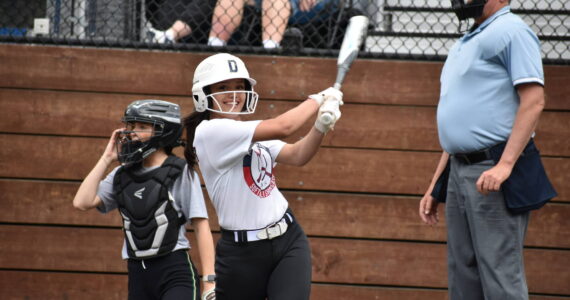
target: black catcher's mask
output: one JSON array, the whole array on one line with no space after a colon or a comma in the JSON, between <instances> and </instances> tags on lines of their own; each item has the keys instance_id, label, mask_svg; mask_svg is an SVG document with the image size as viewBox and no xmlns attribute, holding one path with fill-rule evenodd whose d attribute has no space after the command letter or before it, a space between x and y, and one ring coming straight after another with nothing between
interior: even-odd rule
<instances>
[{"instance_id":1,"label":"black catcher's mask","mask_svg":"<svg viewBox=\"0 0 570 300\"><path fill-rule=\"evenodd\" d=\"M140 162L158 149L168 147L172 148L182 145L181 141L182 127L180 117L180 109L179 105L165 101L159 100L139 100L130 104L125 111L122 121L126 123L138 122L151 124L153 128L153 133L150 139L144 142L137 140L131 140L131 134L134 131L123 131L117 137L117 148L119 161L125 166L129 166Z\"/></svg>"},{"instance_id":2,"label":"black catcher's mask","mask_svg":"<svg viewBox=\"0 0 570 300\"><path fill-rule=\"evenodd\" d=\"M469 18L473 18L476 19L482 16L483 10L487 0L474 0L470 3L466 4L464 0L451 0L452 5L452 9L459 19L461 21L465 20Z\"/></svg>"}]
</instances>

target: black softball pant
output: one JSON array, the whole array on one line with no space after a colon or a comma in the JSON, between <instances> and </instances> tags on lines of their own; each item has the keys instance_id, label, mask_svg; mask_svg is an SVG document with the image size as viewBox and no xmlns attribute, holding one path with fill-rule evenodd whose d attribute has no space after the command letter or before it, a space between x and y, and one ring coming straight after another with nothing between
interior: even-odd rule
<instances>
[{"instance_id":1,"label":"black softball pant","mask_svg":"<svg viewBox=\"0 0 570 300\"><path fill-rule=\"evenodd\" d=\"M200 300L200 283L198 274L191 260L187 250L178 250L169 254L155 258L140 260L128 259L128 300L177 300L181 299L190 300Z\"/></svg>"},{"instance_id":2,"label":"black softball pant","mask_svg":"<svg viewBox=\"0 0 570 300\"><path fill-rule=\"evenodd\" d=\"M216 248L216 261L215 265L216 277L216 300L223 300L288 300L308 300L310 295L311 279L311 253L307 237L299 224L295 222L289 226L285 234L271 240L263 240L245 243L241 243L222 238L218 242Z\"/></svg>"}]
</instances>

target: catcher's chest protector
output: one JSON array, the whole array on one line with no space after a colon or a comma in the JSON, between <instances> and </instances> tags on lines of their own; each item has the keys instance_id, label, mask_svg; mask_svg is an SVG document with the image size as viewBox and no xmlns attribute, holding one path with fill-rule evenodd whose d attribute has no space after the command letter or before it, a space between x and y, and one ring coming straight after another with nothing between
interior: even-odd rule
<instances>
[{"instance_id":1,"label":"catcher's chest protector","mask_svg":"<svg viewBox=\"0 0 570 300\"><path fill-rule=\"evenodd\" d=\"M136 175L123 167L118 170L114 178L114 187L117 197L119 210L123 219L123 228L127 244L127 250L129 258L140 259L154 257L169 253L177 244L180 226L186 222L184 216L180 217L172 204L173 200L168 190L181 173L185 165L185 161L175 156L169 156L161 167L142 175Z\"/></svg>"}]
</instances>

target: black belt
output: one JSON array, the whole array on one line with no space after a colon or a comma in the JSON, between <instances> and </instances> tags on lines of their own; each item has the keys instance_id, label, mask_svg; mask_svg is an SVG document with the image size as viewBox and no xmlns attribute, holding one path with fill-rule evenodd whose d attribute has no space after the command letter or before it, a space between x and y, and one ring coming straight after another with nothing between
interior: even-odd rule
<instances>
[{"instance_id":1,"label":"black belt","mask_svg":"<svg viewBox=\"0 0 570 300\"><path fill-rule=\"evenodd\" d=\"M461 153L453 154L453 158L454 157L459 161L464 164L468 164L469 165L478 163L487 160L492 160L492 156L491 153L495 148L504 147L505 143L504 142L483 150L467 153Z\"/></svg>"},{"instance_id":2,"label":"black belt","mask_svg":"<svg viewBox=\"0 0 570 300\"><path fill-rule=\"evenodd\" d=\"M256 241L261 240L272 239L279 236L283 235L286 231L288 226L294 223L295 219L290 209L287 209L286 213L276 222L266 227L261 229L251 230L227 230L221 227L221 238L228 241L239 243L244 243Z\"/></svg>"}]
</instances>

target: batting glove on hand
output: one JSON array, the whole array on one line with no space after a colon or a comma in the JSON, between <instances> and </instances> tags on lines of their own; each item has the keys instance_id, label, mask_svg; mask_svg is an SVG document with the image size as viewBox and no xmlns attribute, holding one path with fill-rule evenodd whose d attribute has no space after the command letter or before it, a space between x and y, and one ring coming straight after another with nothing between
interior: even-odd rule
<instances>
[{"instance_id":1,"label":"batting glove on hand","mask_svg":"<svg viewBox=\"0 0 570 300\"><path fill-rule=\"evenodd\" d=\"M322 133L326 134L330 130L334 128L335 123L339 120L341 116L341 112L339 107L342 103L336 98L328 98L319 109L318 115L315 124L315 128Z\"/></svg>"},{"instance_id":2,"label":"batting glove on hand","mask_svg":"<svg viewBox=\"0 0 570 300\"><path fill-rule=\"evenodd\" d=\"M322 91L317 94L315 94L309 95L309 97L317 102L319 106L322 106L324 102L330 99L335 99L339 102L339 106L343 104L342 100L343 94L341 91L335 88L331 87L330 87L325 90Z\"/></svg>"},{"instance_id":3,"label":"batting glove on hand","mask_svg":"<svg viewBox=\"0 0 570 300\"><path fill-rule=\"evenodd\" d=\"M201 300L215 300L216 298L215 290L213 287L212 289L205 291L202 295Z\"/></svg>"}]
</instances>

